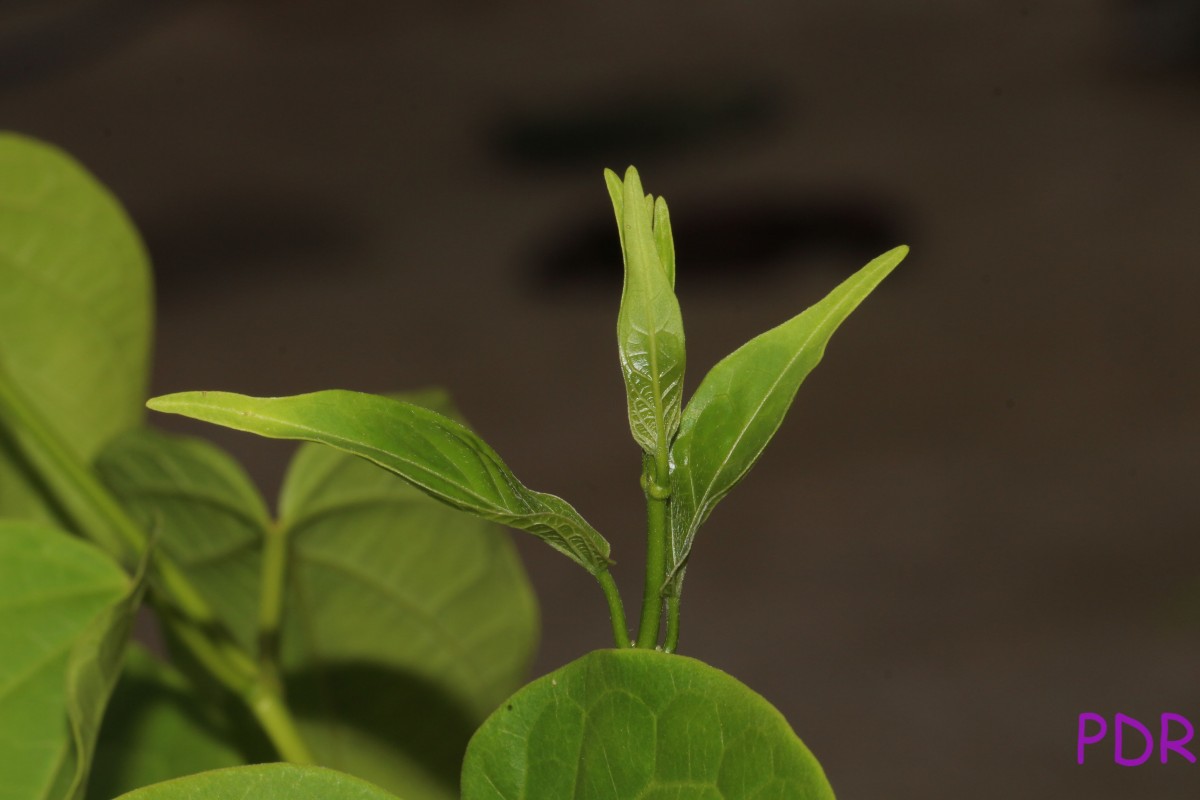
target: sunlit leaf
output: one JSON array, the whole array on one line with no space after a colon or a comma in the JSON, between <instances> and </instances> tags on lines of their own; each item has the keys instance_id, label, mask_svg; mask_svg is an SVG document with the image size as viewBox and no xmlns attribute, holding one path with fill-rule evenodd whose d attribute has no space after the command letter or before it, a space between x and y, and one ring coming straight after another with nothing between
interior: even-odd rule
<instances>
[{"instance_id":1,"label":"sunlit leaf","mask_svg":"<svg viewBox=\"0 0 1200 800\"><path fill-rule=\"evenodd\" d=\"M754 338L713 367L700 384L683 413L679 434L672 448L671 541L674 578L679 578L692 548L695 533L717 503L746 475L779 427L801 383L822 358L829 339L844 320L908 253L908 247L898 247L876 258L837 287L822 300L789 321Z\"/></svg>"},{"instance_id":2,"label":"sunlit leaf","mask_svg":"<svg viewBox=\"0 0 1200 800\"><path fill-rule=\"evenodd\" d=\"M4 768L0 791L1 800L74 800L79 797L90 760L93 737L117 671L139 589L109 557L90 544L35 522L0 521L0 751Z\"/></svg>"},{"instance_id":3,"label":"sunlit leaf","mask_svg":"<svg viewBox=\"0 0 1200 800\"><path fill-rule=\"evenodd\" d=\"M529 490L519 482L499 457L488 445L462 424L420 406L375 395L335 390L281 398L255 398L224 392L189 392L155 398L147 404L154 410L182 415L273 438L303 440L324 443L382 466L445 504L532 533L597 575L608 567L609 544L566 502L555 496Z\"/></svg>"},{"instance_id":4,"label":"sunlit leaf","mask_svg":"<svg viewBox=\"0 0 1200 800\"><path fill-rule=\"evenodd\" d=\"M139 237L115 198L75 161L54 147L15 134L0 133L0 318L0 365L78 458L87 462L112 435L135 425L141 416L150 352L152 300L148 262ZM16 461L18 457L0 422L0 515L56 519Z\"/></svg>"},{"instance_id":5,"label":"sunlit leaf","mask_svg":"<svg viewBox=\"0 0 1200 800\"><path fill-rule=\"evenodd\" d=\"M833 794L818 762L793 732L783 716L756 693L723 672L695 660L648 650L611 650L592 653L526 686L491 716L471 741L463 773L463 800L523 800L527 798L571 798L577 800L832 800Z\"/></svg>"}]
</instances>

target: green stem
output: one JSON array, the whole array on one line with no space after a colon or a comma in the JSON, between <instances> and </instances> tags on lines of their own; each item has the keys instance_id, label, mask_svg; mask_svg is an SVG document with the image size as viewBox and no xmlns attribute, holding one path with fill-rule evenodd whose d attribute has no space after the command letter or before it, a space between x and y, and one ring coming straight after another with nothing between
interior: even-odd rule
<instances>
[{"instance_id":1,"label":"green stem","mask_svg":"<svg viewBox=\"0 0 1200 800\"><path fill-rule=\"evenodd\" d=\"M89 538L128 567L135 563L145 544L145 537L142 531L128 519L116 502L37 412L4 373L0 371L0 423L33 473L37 475L72 524Z\"/></svg>"},{"instance_id":2,"label":"green stem","mask_svg":"<svg viewBox=\"0 0 1200 800\"><path fill-rule=\"evenodd\" d=\"M297 764L315 764L315 759L303 739L290 712L276 688L259 683L246 698L248 706L269 737L281 757L286 761Z\"/></svg>"},{"instance_id":3,"label":"green stem","mask_svg":"<svg viewBox=\"0 0 1200 800\"><path fill-rule=\"evenodd\" d=\"M179 641L208 673L241 700L258 722L281 758L292 763L313 764L315 760L301 736L293 718L283 701L281 689L276 679L255 670L254 664L247 659L248 667L244 664L231 665L221 650L217 648L207 634L186 618L171 619L172 630Z\"/></svg>"},{"instance_id":4,"label":"green stem","mask_svg":"<svg viewBox=\"0 0 1200 800\"><path fill-rule=\"evenodd\" d=\"M667 597L667 610L668 612L666 638L664 646L664 652L673 653L677 650L679 635L679 623L680 601L679 595L672 594Z\"/></svg>"},{"instance_id":5,"label":"green stem","mask_svg":"<svg viewBox=\"0 0 1200 800\"><path fill-rule=\"evenodd\" d=\"M259 669L278 683L278 668L280 629L282 621L287 559L287 530L279 524L270 524L265 534L260 590L258 637L259 651L258 655Z\"/></svg>"},{"instance_id":6,"label":"green stem","mask_svg":"<svg viewBox=\"0 0 1200 800\"><path fill-rule=\"evenodd\" d=\"M283 700L282 688L273 667L270 673L258 667L240 651L238 659L230 659L227 653L202 629L185 617L172 616L167 621L177 639L209 674L242 701L266 734L280 757L286 761L299 764L313 764L315 760L300 734L295 722Z\"/></svg>"},{"instance_id":7,"label":"green stem","mask_svg":"<svg viewBox=\"0 0 1200 800\"><path fill-rule=\"evenodd\" d=\"M7 434L27 464L78 532L129 565L148 547L146 534L70 448L0 369L0 430ZM181 569L160 550L152 554L157 579L153 595L180 642L215 679L241 699L259 722L283 758L301 763L313 762L282 702L275 676L264 676L254 662L223 628L212 609Z\"/></svg>"},{"instance_id":8,"label":"green stem","mask_svg":"<svg viewBox=\"0 0 1200 800\"><path fill-rule=\"evenodd\" d=\"M191 620L168 608L163 612L162 621L170 627L172 633L204 669L224 687L240 698L249 697L255 686L256 674L253 662L243 656L243 660L231 660L203 628Z\"/></svg>"},{"instance_id":9,"label":"green stem","mask_svg":"<svg viewBox=\"0 0 1200 800\"><path fill-rule=\"evenodd\" d=\"M631 646L626 617L618 588L610 572L606 569L596 575L608 603L613 630L614 640L616 647L623 649Z\"/></svg>"},{"instance_id":10,"label":"green stem","mask_svg":"<svg viewBox=\"0 0 1200 800\"><path fill-rule=\"evenodd\" d=\"M128 515L108 490L66 445L58 435L4 374L0 371L0 425L9 435L30 467L79 532L126 564L132 564L148 546L146 534ZM212 609L179 568L160 551L152 555L160 589L155 595L161 599L165 596L184 618L189 619L202 628L218 625ZM242 668L250 661L231 641L221 647L232 660L242 659Z\"/></svg>"},{"instance_id":11,"label":"green stem","mask_svg":"<svg viewBox=\"0 0 1200 800\"><path fill-rule=\"evenodd\" d=\"M661 456L651 463L647 463L644 478L647 506L647 553L642 605L636 646L640 648L653 648L658 642L663 604L662 587L666 571L669 480L664 448L660 449Z\"/></svg>"}]
</instances>

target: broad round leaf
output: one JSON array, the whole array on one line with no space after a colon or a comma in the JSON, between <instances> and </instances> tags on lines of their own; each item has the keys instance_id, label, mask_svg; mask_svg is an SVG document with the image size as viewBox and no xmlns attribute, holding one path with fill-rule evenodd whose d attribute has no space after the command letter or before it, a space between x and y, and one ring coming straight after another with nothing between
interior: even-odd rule
<instances>
[{"instance_id":1,"label":"broad round leaf","mask_svg":"<svg viewBox=\"0 0 1200 800\"><path fill-rule=\"evenodd\" d=\"M398 800L394 796L373 785L355 777L324 768L286 764L265 764L222 769L160 783L122 795L117 800L257 800Z\"/></svg>"},{"instance_id":2,"label":"broad round leaf","mask_svg":"<svg viewBox=\"0 0 1200 800\"><path fill-rule=\"evenodd\" d=\"M89 460L106 440L140 420L149 363L152 319L152 296L148 260L137 233L116 200L76 162L56 148L18 135L0 133L0 322L0 361L6 374L83 461ZM8 446L0 436L0 508L6 516L49 516L36 492L23 477Z\"/></svg>"},{"instance_id":3,"label":"broad round leaf","mask_svg":"<svg viewBox=\"0 0 1200 800\"><path fill-rule=\"evenodd\" d=\"M532 593L509 537L492 524L441 505L393 475L365 461L322 445L305 445L295 457L282 490L280 514L292 552L282 644L289 698L301 719L301 731L320 762L370 779L410 799L457 798L461 760L471 734L483 719L523 681L537 640L537 612Z\"/></svg>"},{"instance_id":4,"label":"broad round leaf","mask_svg":"<svg viewBox=\"0 0 1200 800\"><path fill-rule=\"evenodd\" d=\"M113 664L119 664L120 643L112 634L123 634L130 609L122 608L132 591L131 581L117 565L96 547L37 523L0 521L0 751L4 767L0 798L70 798L73 784L90 757L90 733L97 724L114 677ZM83 639L90 647L85 653L75 645Z\"/></svg>"},{"instance_id":5,"label":"broad round leaf","mask_svg":"<svg viewBox=\"0 0 1200 800\"><path fill-rule=\"evenodd\" d=\"M486 721L470 743L463 773L463 800L751 800L832 800L833 794L818 762L793 732L781 714L755 692L723 672L698 661L654 650L596 651L524 687Z\"/></svg>"}]
</instances>

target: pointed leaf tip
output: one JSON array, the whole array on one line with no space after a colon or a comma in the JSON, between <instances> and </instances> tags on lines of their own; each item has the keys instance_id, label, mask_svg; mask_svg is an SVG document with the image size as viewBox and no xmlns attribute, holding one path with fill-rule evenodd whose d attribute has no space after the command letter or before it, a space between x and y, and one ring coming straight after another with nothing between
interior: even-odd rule
<instances>
[{"instance_id":1,"label":"pointed leaf tip","mask_svg":"<svg viewBox=\"0 0 1200 800\"><path fill-rule=\"evenodd\" d=\"M148 409L162 413L177 413L182 403L190 399L195 399L197 395L203 396L204 392L182 392L153 397L146 400L145 405Z\"/></svg>"},{"instance_id":2,"label":"pointed leaf tip","mask_svg":"<svg viewBox=\"0 0 1200 800\"><path fill-rule=\"evenodd\" d=\"M685 357L684 331L678 301L673 292L673 268L669 274L658 254L667 250L654 233L654 203L643 191L636 170L630 166L624 183L619 227L625 263L625 276L617 324L618 352L626 388L630 427L634 439L646 454L663 454L679 425Z\"/></svg>"},{"instance_id":3,"label":"pointed leaf tip","mask_svg":"<svg viewBox=\"0 0 1200 800\"><path fill-rule=\"evenodd\" d=\"M909 248L903 244L875 258L835 288L826 297L792 319L752 339L711 368L682 412L679 433L671 448L675 469L672 475L672 576L675 593L698 529L714 506L745 476L779 428L802 382L822 359L827 343L844 320L907 255Z\"/></svg>"}]
</instances>

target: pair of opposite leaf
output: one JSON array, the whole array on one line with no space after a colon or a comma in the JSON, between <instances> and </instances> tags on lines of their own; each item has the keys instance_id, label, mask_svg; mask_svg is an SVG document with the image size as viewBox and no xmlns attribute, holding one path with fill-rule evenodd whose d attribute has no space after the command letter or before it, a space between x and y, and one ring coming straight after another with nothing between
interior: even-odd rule
<instances>
[{"instance_id":1,"label":"pair of opposite leaf","mask_svg":"<svg viewBox=\"0 0 1200 800\"><path fill-rule=\"evenodd\" d=\"M682 320L675 292L675 253L666 201L644 194L636 169L629 167L623 181L610 170L604 174L617 219L625 266L625 279L617 325L620 361L626 385L631 433L643 451L648 492L669 498L670 555L663 577L663 593L677 596L696 532L716 504L745 476L779 427L801 383L822 358L828 340L845 319L909 252L903 245L877 257L806 311L749 341L710 369L685 407L682 400L685 353ZM566 500L526 488L488 445L465 426L428 409L374 395L334 390L281 398L255 398L224 392L187 392L155 398L147 404L154 410L179 414L268 437L321 442L376 463L450 506L532 533L598 576L608 571L610 545Z\"/></svg>"},{"instance_id":2,"label":"pair of opposite leaf","mask_svg":"<svg viewBox=\"0 0 1200 800\"><path fill-rule=\"evenodd\" d=\"M679 595L682 577L697 531L715 505L744 477L779 427L801 383L821 359L827 342L839 325L907 254L907 247L899 247L879 256L807 311L752 340L717 364L705 377L684 409L681 401L685 357L683 323L675 293L675 253L666 201L644 195L637 171L630 166L623 181L610 170L604 173L620 230L626 275L618 324L618 342L628 397L631 431L657 473L651 487L670 494L670 560L664 580L664 593Z\"/></svg>"}]
</instances>

